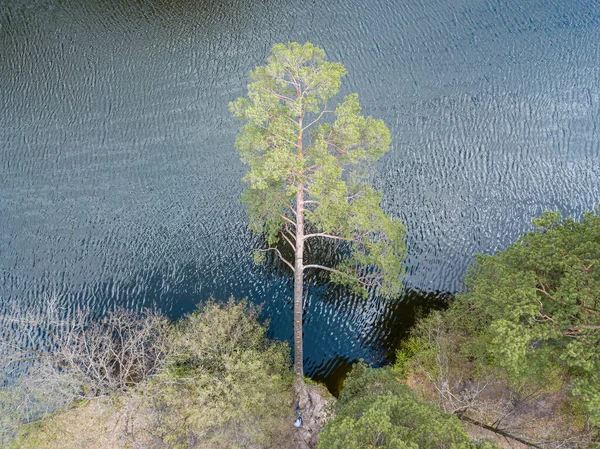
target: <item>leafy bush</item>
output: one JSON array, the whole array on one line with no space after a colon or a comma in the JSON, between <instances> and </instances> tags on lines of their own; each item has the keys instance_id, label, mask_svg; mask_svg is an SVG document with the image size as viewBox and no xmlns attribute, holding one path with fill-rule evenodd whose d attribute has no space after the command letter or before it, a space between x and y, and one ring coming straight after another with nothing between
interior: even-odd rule
<instances>
[{"instance_id":1,"label":"leafy bush","mask_svg":"<svg viewBox=\"0 0 600 449\"><path fill-rule=\"evenodd\" d=\"M434 406L420 401L410 389L396 378L394 372L387 368L373 369L359 363L355 367L347 379L339 400L335 407L336 416L326 426L319 438L318 449L372 449L376 448L397 449L438 449L451 448L455 449L490 448L494 446L487 442L477 443L472 442L456 417L446 413Z\"/></svg>"},{"instance_id":2,"label":"leafy bush","mask_svg":"<svg viewBox=\"0 0 600 449\"><path fill-rule=\"evenodd\" d=\"M267 340L265 327L258 322L258 309L245 303L231 300L225 305L211 301L175 325L167 339L169 356L167 369L148 384L146 392L150 406L155 412L157 434L172 447L187 447L195 441L211 442L211 447L241 448L250 447L281 447L279 439L293 421L289 351L287 344Z\"/></svg>"}]
</instances>

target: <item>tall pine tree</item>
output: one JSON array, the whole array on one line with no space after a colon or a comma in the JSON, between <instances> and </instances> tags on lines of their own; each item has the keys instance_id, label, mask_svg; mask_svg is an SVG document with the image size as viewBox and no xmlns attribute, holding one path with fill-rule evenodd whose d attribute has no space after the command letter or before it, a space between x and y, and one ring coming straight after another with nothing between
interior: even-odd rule
<instances>
[{"instance_id":1,"label":"tall pine tree","mask_svg":"<svg viewBox=\"0 0 600 449\"><path fill-rule=\"evenodd\" d=\"M247 186L242 198L247 207L251 229L264 237L266 247L257 250L259 255L272 250L294 273L294 370L299 384L303 382L302 322L303 314L303 280L305 270L326 270L332 282L345 285L357 293L365 295L374 289L378 295L390 297L399 295L403 288L402 278L406 247L404 242L405 228L401 222L390 217L380 208L381 196L369 183L369 168L389 149L390 133L383 121L362 116L357 94L349 95L333 108L329 103L337 93L346 70L341 64L326 61L324 50L309 43L303 44L275 45L266 65L257 67L252 73L247 96L230 103L231 112L244 123L236 142L242 160L250 169L244 180ZM312 241L334 242L343 258L341 262L333 264L306 263L305 250L307 243ZM284 257L279 243L290 246L293 259Z\"/></svg>"}]
</instances>

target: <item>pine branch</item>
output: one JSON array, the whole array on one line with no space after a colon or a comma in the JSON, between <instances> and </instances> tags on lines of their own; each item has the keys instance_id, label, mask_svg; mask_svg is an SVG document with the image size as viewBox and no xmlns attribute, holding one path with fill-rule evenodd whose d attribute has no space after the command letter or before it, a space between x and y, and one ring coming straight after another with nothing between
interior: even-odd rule
<instances>
[{"instance_id":1,"label":"pine branch","mask_svg":"<svg viewBox=\"0 0 600 449\"><path fill-rule=\"evenodd\" d=\"M302 131L304 131L309 128L320 120L325 113L332 113L335 111L327 110L323 110L318 116L317 118L307 125L302 128Z\"/></svg>"},{"instance_id":2,"label":"pine branch","mask_svg":"<svg viewBox=\"0 0 600 449\"><path fill-rule=\"evenodd\" d=\"M377 282L367 282L363 280L360 276L354 276L348 273L329 267L321 265L315 264L304 265L303 269L308 269L312 268L319 269L330 272L352 279L356 280L359 284L366 288L375 286Z\"/></svg>"},{"instance_id":3,"label":"pine branch","mask_svg":"<svg viewBox=\"0 0 600 449\"><path fill-rule=\"evenodd\" d=\"M285 240L290 246L293 250L295 250L295 246L288 236L282 231L280 231L280 233ZM287 228L284 230L291 234L290 235L295 241L295 236L292 235Z\"/></svg>"},{"instance_id":4,"label":"pine branch","mask_svg":"<svg viewBox=\"0 0 600 449\"><path fill-rule=\"evenodd\" d=\"M281 253L277 248L269 247L271 248L262 249L258 249L255 251L264 252L271 251L275 251L278 255L281 260L293 271L291 272L295 272L295 270L292 264L285 259Z\"/></svg>"},{"instance_id":5,"label":"pine branch","mask_svg":"<svg viewBox=\"0 0 600 449\"><path fill-rule=\"evenodd\" d=\"M287 222L294 226L295 226L295 222L289 218L284 215L285 214L277 213L278 216Z\"/></svg>"},{"instance_id":6,"label":"pine branch","mask_svg":"<svg viewBox=\"0 0 600 449\"><path fill-rule=\"evenodd\" d=\"M313 234L308 234L304 236L305 239L319 237L327 238L337 240L348 241L350 242L359 240L356 238L347 238L334 235L326 233L311 233Z\"/></svg>"}]
</instances>

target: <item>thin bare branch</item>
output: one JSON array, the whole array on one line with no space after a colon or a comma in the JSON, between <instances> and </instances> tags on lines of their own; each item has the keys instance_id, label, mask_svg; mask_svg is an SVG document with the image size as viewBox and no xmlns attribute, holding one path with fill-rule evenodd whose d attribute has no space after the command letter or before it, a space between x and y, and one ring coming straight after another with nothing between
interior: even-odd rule
<instances>
[{"instance_id":1,"label":"thin bare branch","mask_svg":"<svg viewBox=\"0 0 600 449\"><path fill-rule=\"evenodd\" d=\"M295 226L295 222L289 218L284 215L285 214L277 213L277 215L285 221L294 226Z\"/></svg>"},{"instance_id":2,"label":"thin bare branch","mask_svg":"<svg viewBox=\"0 0 600 449\"><path fill-rule=\"evenodd\" d=\"M329 267L317 264L310 264L303 267L305 269L309 269L313 268L316 269L320 269L337 274L341 275L348 278L355 279L358 283L364 287L372 287L377 284L374 282L367 282L363 280L360 276L354 276L348 273Z\"/></svg>"},{"instance_id":3,"label":"thin bare branch","mask_svg":"<svg viewBox=\"0 0 600 449\"><path fill-rule=\"evenodd\" d=\"M293 98L280 94L272 89L268 89L261 86L261 89L266 92L280 100L291 103L295 101Z\"/></svg>"},{"instance_id":4,"label":"thin bare branch","mask_svg":"<svg viewBox=\"0 0 600 449\"><path fill-rule=\"evenodd\" d=\"M327 110L323 110L317 117L316 119L311 122L307 125L302 128L302 132L306 130L319 121L325 113L332 113L335 111Z\"/></svg>"},{"instance_id":5,"label":"thin bare branch","mask_svg":"<svg viewBox=\"0 0 600 449\"><path fill-rule=\"evenodd\" d=\"M268 132L271 135L277 138L281 139L285 141L291 145L295 146L296 144L285 137L278 134L274 132L269 128L265 126L257 124L256 126L263 130Z\"/></svg>"},{"instance_id":6,"label":"thin bare branch","mask_svg":"<svg viewBox=\"0 0 600 449\"><path fill-rule=\"evenodd\" d=\"M285 240L290 246L293 249L291 250L295 250L295 246L294 244L286 234L285 232L280 232L280 233ZM286 227L286 229L285 231L289 232Z\"/></svg>"},{"instance_id":7,"label":"thin bare branch","mask_svg":"<svg viewBox=\"0 0 600 449\"><path fill-rule=\"evenodd\" d=\"M312 238L320 237L325 238L351 242L360 240L359 239L359 237L349 238L342 237L326 233L311 233L313 234L309 234L305 235L305 239Z\"/></svg>"},{"instance_id":8,"label":"thin bare branch","mask_svg":"<svg viewBox=\"0 0 600 449\"><path fill-rule=\"evenodd\" d=\"M277 248L270 247L270 248L255 250L261 252L274 251L276 252L281 260L294 272L295 272L295 270L292 264L285 259L281 253Z\"/></svg>"}]
</instances>

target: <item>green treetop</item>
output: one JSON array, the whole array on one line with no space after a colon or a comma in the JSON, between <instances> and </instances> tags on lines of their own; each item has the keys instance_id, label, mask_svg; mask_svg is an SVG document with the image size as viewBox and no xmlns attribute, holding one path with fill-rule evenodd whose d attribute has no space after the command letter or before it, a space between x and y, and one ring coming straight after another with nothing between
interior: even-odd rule
<instances>
[{"instance_id":1,"label":"green treetop","mask_svg":"<svg viewBox=\"0 0 600 449\"><path fill-rule=\"evenodd\" d=\"M389 150L390 134L383 121L360 115L361 108L356 94L349 95L333 108L329 102L337 93L346 70L341 64L326 61L324 50L309 43L303 44L275 45L266 65L257 67L252 73L247 96L230 103L230 110L244 123L236 142L242 161L250 167L244 179L247 186L242 198L247 207L251 230L264 237L267 247L258 251L272 251L294 272L294 344L295 372L299 380L303 377L302 356L302 317L303 277L305 269L319 269L329 272L331 281L348 286L356 293L365 294L375 287L378 294L390 297L402 292L403 261L405 257L404 226L384 213L380 207L381 195L368 182L369 167ZM336 265L305 263L304 250L306 242L334 242L346 257ZM277 245L289 245L294 258L285 258Z\"/></svg>"}]
</instances>

